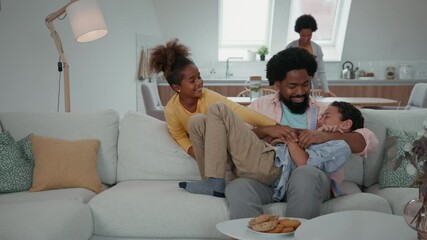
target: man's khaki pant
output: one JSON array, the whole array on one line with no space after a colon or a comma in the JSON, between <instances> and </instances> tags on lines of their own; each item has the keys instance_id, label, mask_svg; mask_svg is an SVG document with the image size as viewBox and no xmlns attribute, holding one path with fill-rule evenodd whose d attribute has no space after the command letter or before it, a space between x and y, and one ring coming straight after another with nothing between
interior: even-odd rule
<instances>
[{"instance_id":1,"label":"man's khaki pant","mask_svg":"<svg viewBox=\"0 0 427 240\"><path fill-rule=\"evenodd\" d=\"M220 103L210 106L206 115L198 114L190 118L188 125L189 136L191 140L196 159L202 178L210 177L219 178L226 178L227 166L231 166L227 162L232 163L233 169L237 177L251 178L265 184L269 185L273 183L280 173L280 169L274 165L275 152L273 147L259 138L231 109L224 104Z\"/></svg>"}]
</instances>

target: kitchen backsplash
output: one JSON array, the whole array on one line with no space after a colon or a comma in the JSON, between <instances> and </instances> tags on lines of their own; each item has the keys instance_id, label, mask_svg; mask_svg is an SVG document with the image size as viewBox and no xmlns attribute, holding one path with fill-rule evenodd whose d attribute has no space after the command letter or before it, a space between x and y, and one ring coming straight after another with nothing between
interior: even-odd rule
<instances>
[{"instance_id":1,"label":"kitchen backsplash","mask_svg":"<svg viewBox=\"0 0 427 240\"><path fill-rule=\"evenodd\" d=\"M409 65L412 72L413 79L427 79L427 60L423 61L408 61L403 60L399 61L352 61L354 66L367 72L373 72L375 76L375 79L386 79L385 71L387 67L392 66L395 68L395 73L396 79L399 79L399 68L403 65ZM265 66L268 60L264 61L245 61L237 60L229 61L229 70L232 74L231 79L249 79L249 76L254 75L258 75L265 78L266 76ZM226 66L226 62L196 62L203 79L225 79ZM340 62L329 62L325 63L325 68L328 80L332 80L341 79L342 65L345 61ZM356 76L359 74L356 71Z\"/></svg>"}]
</instances>

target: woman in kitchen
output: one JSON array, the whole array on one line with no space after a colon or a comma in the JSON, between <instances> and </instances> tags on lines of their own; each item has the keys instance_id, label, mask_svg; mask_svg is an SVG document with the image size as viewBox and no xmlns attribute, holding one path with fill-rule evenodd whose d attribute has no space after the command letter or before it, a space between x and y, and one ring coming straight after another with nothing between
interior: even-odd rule
<instances>
[{"instance_id":1,"label":"woman in kitchen","mask_svg":"<svg viewBox=\"0 0 427 240\"><path fill-rule=\"evenodd\" d=\"M328 97L335 97L336 95L329 90L328 82L326 78L326 74L323 59L323 53L321 47L317 44L311 40L313 32L317 31L317 25L316 21L313 16L306 14L297 18L295 25L294 30L299 34L300 38L289 43L285 48L297 47L305 49L313 55L314 55L318 65L318 69L313 77L312 82L312 89L316 89L320 88L319 83L320 82L322 86L323 92L323 96Z\"/></svg>"},{"instance_id":2,"label":"woman in kitchen","mask_svg":"<svg viewBox=\"0 0 427 240\"><path fill-rule=\"evenodd\" d=\"M276 125L275 121L263 115L230 100L226 97L218 93L203 87L203 81L200 76L200 72L195 64L189 57L190 53L188 47L180 43L177 38L168 42L164 45L160 45L154 48L150 56L150 71L159 73L162 72L172 89L175 93L168 102L165 107L165 114L168 131L177 143L190 155L196 160L202 178L204 178L204 156L200 153L194 152L188 130L188 123L191 116L198 114L206 114L209 107L214 103L224 103L229 107L245 122L255 126L261 126Z\"/></svg>"}]
</instances>

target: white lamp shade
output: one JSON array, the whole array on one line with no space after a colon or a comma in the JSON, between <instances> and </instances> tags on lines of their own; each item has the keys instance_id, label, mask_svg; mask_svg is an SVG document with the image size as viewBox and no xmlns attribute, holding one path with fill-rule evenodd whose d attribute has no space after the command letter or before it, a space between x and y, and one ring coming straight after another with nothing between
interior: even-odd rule
<instances>
[{"instance_id":1,"label":"white lamp shade","mask_svg":"<svg viewBox=\"0 0 427 240\"><path fill-rule=\"evenodd\" d=\"M66 10L70 20L72 29L76 38L77 42L90 42L105 36L108 32L103 16L96 0L80 0L74 2L68 6Z\"/></svg>"}]
</instances>

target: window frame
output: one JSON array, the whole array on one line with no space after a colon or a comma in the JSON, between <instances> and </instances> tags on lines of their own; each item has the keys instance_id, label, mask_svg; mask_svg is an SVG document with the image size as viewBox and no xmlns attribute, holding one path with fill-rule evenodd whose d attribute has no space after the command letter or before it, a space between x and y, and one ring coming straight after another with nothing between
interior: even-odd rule
<instances>
[{"instance_id":1,"label":"window frame","mask_svg":"<svg viewBox=\"0 0 427 240\"><path fill-rule=\"evenodd\" d=\"M271 35L272 27L274 4L275 0L266 0L267 4L268 4L267 9L266 20L267 24L264 35L266 40L257 42L253 41L233 42L223 41L223 26L222 22L223 16L223 0L219 0L219 6L218 41L218 61L226 61L228 57L241 57L245 60L249 59L248 51L256 52L260 46L264 45L270 48Z\"/></svg>"},{"instance_id":2,"label":"window frame","mask_svg":"<svg viewBox=\"0 0 427 240\"><path fill-rule=\"evenodd\" d=\"M272 50L276 51L282 49L292 41L299 38L298 34L294 32L294 27L295 21L299 14L294 10L294 2L299 0L290 0L289 4L288 23L274 22L274 19L281 19L274 15L284 11L275 11L276 5L281 3L275 0L268 0L269 6L268 10L269 16L267 21L268 25L266 29L266 38L265 43L261 44L239 43L238 42L234 43L224 44L222 40L222 20L223 16L222 9L224 0L219 0L218 17L218 61L225 61L229 57L242 57L243 60L252 61L250 57L251 53L256 52L261 45L267 46L270 50L271 54L275 54ZM323 55L323 60L326 62L340 62L342 59L342 54L348 22L352 0L338 0L334 26L332 32L331 40L313 40L322 47ZM286 45L282 45L277 40L273 40L272 36L278 37L282 41L286 41ZM287 31L283 29L287 27ZM259 57L257 54L257 60Z\"/></svg>"}]
</instances>

